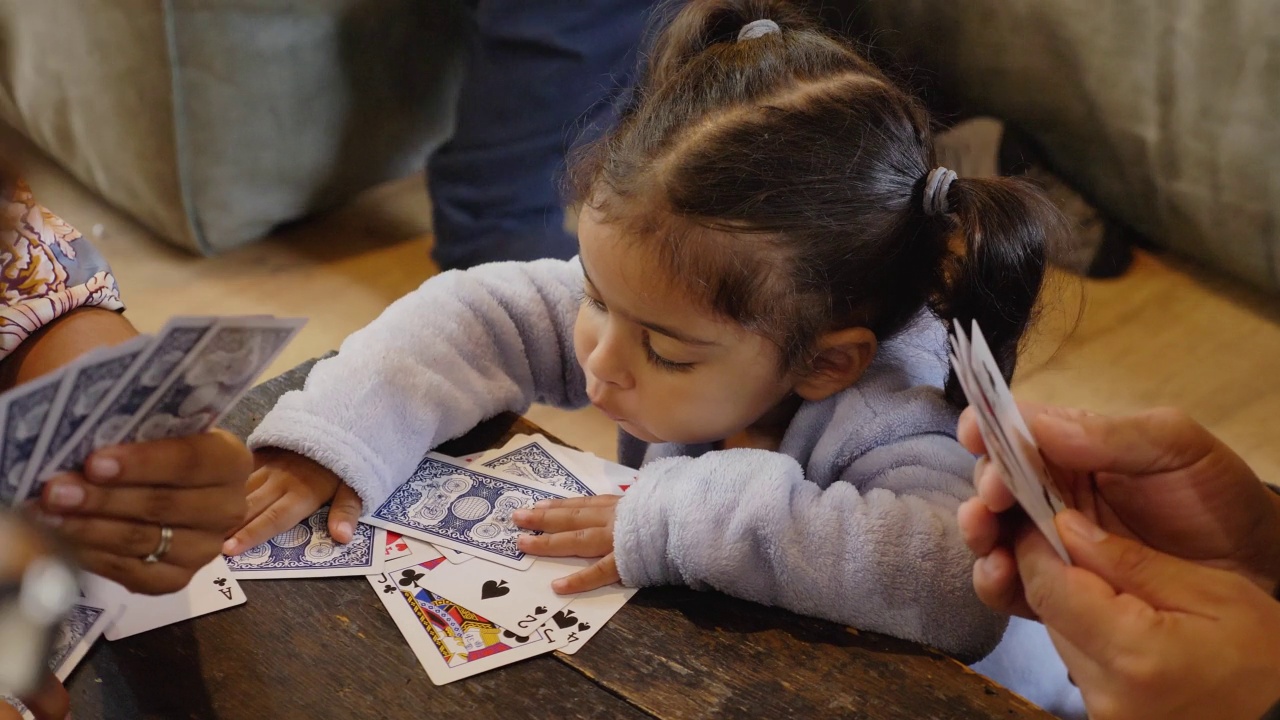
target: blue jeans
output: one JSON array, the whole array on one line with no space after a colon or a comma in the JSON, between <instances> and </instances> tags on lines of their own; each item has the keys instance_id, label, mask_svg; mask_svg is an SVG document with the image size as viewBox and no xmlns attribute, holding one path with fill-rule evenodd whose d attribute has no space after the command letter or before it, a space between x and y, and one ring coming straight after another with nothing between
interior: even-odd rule
<instances>
[{"instance_id":1,"label":"blue jeans","mask_svg":"<svg viewBox=\"0 0 1280 720\"><path fill-rule=\"evenodd\" d=\"M577 251L577 239L564 230L563 200L559 182L568 146L584 134L596 133L612 121L614 90L631 85L637 51L651 7L651 0L461 0L473 21L470 53L458 103L455 135L427 161L427 178L433 206L436 262L443 268L460 268L490 261L572 257Z\"/></svg>"}]
</instances>

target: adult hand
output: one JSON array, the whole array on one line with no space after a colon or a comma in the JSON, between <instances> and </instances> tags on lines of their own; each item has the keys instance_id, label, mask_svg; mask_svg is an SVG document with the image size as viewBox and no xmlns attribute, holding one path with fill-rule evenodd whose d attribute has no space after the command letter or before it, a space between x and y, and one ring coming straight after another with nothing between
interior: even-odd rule
<instances>
[{"instance_id":1,"label":"adult hand","mask_svg":"<svg viewBox=\"0 0 1280 720\"><path fill-rule=\"evenodd\" d=\"M332 499L328 519L328 532L339 543L351 542L363 506L357 494L332 471L307 457L290 451L269 448L254 452L255 469L247 485L248 512L245 520L221 549L225 555L235 555L261 544L301 522Z\"/></svg>"},{"instance_id":2,"label":"adult hand","mask_svg":"<svg viewBox=\"0 0 1280 720\"><path fill-rule=\"evenodd\" d=\"M1020 407L1067 503L1109 532L1135 540L1173 556L1240 573L1271 595L1280 583L1280 497L1267 489L1237 454L1185 414L1172 410L1156 410L1117 419L1076 410L1024 404ZM995 463L980 461L975 472L978 496L960 507L959 525L970 548L978 557L974 571L975 590L987 605L1008 613L1031 617L1009 543L1018 523L1026 521L1019 512L1006 512L1016 504L1003 481L1002 470ZM977 454L985 451L972 411L967 410L960 420L960 441Z\"/></svg>"},{"instance_id":3,"label":"adult hand","mask_svg":"<svg viewBox=\"0 0 1280 720\"><path fill-rule=\"evenodd\" d=\"M52 478L44 487L39 503L45 522L58 527L84 569L114 580L134 592L164 594L184 588L195 573L219 554L225 536L244 519L245 510L244 486L251 467L251 455L236 437L219 429L199 435L105 448L94 453L86 463L83 473L67 473ZM154 564L143 560L160 547L163 526L172 530L169 550Z\"/></svg>"},{"instance_id":4,"label":"adult hand","mask_svg":"<svg viewBox=\"0 0 1280 720\"><path fill-rule=\"evenodd\" d=\"M1026 525L1015 540L1016 559L1031 610L1040 616L1082 695L1092 720L1211 718L1222 720L1256 720L1280 699L1280 603L1238 573L1189 562L1156 551L1138 541L1104 531L1080 513L1068 510L1059 514L1055 522L1074 565L1065 565L1040 533Z\"/></svg>"},{"instance_id":5,"label":"adult hand","mask_svg":"<svg viewBox=\"0 0 1280 720\"><path fill-rule=\"evenodd\" d=\"M68 692L52 672L48 672L44 677L42 684L35 692L22 698L21 701L37 720L63 720L70 717L70 700ZM0 720L21 720L22 716L15 707L0 698Z\"/></svg>"},{"instance_id":6,"label":"adult hand","mask_svg":"<svg viewBox=\"0 0 1280 720\"><path fill-rule=\"evenodd\" d=\"M533 555L562 557L566 556L600 558L596 563L578 572L553 582L552 587L559 594L569 594L583 592L619 582L620 578L614 555L613 531L617 504L621 497L614 495L539 501L531 510L520 510L513 513L512 519L520 528L542 531L543 535L522 535L518 540L518 549Z\"/></svg>"}]
</instances>

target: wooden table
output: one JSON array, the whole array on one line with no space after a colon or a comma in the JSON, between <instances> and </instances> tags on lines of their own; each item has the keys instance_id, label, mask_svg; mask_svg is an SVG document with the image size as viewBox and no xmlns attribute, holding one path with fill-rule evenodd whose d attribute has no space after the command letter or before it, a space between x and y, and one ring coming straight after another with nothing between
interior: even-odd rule
<instances>
[{"instance_id":1,"label":"wooden table","mask_svg":"<svg viewBox=\"0 0 1280 720\"><path fill-rule=\"evenodd\" d=\"M912 643L867 633L720 595L679 588L644 589L576 655L547 654L439 688L432 685L366 580L357 578L243 582L246 605L112 643L99 643L73 675L69 686L76 718L220 718L271 719L467 717L640 719L645 718L854 718L917 720L951 718L1052 718L1048 714L942 654ZM224 425L244 436L281 393L300 386L309 363L255 389ZM495 419L441 451L459 455L498 445L513 434L539 430L512 414Z\"/></svg>"}]
</instances>

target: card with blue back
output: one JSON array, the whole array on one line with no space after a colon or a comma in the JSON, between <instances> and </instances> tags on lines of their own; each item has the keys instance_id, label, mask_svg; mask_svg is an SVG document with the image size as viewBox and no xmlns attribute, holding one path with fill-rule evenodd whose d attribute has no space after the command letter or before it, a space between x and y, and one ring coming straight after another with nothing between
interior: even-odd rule
<instances>
[{"instance_id":1,"label":"card with blue back","mask_svg":"<svg viewBox=\"0 0 1280 720\"><path fill-rule=\"evenodd\" d=\"M527 569L535 559L517 549L517 537L521 532L510 519L515 510L531 507L537 501L564 498L568 494L553 486L500 472L466 467L444 456L429 453L421 462L411 477L391 494L384 503L363 520L371 524L518 569Z\"/></svg>"},{"instance_id":2,"label":"card with blue back","mask_svg":"<svg viewBox=\"0 0 1280 720\"><path fill-rule=\"evenodd\" d=\"M242 581L260 579L294 579L316 577L363 576L382 572L386 554L386 530L358 522L351 541L345 544L338 544L328 532L328 509L327 505L302 522L268 541L237 555L225 558L232 575Z\"/></svg>"}]
</instances>

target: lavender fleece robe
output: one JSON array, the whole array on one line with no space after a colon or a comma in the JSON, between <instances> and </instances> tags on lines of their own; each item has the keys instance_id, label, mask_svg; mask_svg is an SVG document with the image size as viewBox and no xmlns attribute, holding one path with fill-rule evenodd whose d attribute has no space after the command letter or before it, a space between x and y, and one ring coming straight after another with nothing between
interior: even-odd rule
<instances>
[{"instance_id":1,"label":"lavender fleece robe","mask_svg":"<svg viewBox=\"0 0 1280 720\"><path fill-rule=\"evenodd\" d=\"M938 321L924 317L883 347L857 386L824 401L802 405L777 451L652 445L624 435L620 447L622 460L640 468L639 479L617 506L615 550L622 581L631 586L675 584L704 588L873 631L927 643L961 657L976 659L995 648L1008 621L980 604L971 585L972 558L958 533L956 507L972 495L973 457L954 440L957 411L945 402L939 389L947 372L945 331ZM316 365L302 390L285 394L249 440L252 448L271 446L296 451L335 471L359 494L367 509L378 505L411 474L424 452L503 411L524 412L534 401L570 408L587 405L584 375L574 356L572 329L582 296L583 276L578 260L501 263L439 275L390 306L376 321L346 339L337 356Z\"/></svg>"}]
</instances>

